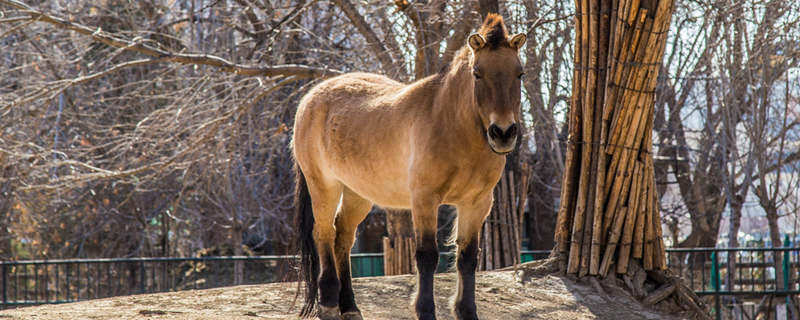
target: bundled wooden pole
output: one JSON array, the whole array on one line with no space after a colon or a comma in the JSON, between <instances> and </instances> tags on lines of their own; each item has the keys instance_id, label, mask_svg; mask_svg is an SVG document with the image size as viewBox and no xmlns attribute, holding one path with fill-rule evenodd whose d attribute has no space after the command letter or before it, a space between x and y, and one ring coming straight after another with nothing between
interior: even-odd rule
<instances>
[{"instance_id":1,"label":"bundled wooden pole","mask_svg":"<svg viewBox=\"0 0 800 320\"><path fill-rule=\"evenodd\" d=\"M392 239L388 237L383 237L383 243L384 275L398 275L415 273L415 243L413 237L396 237Z\"/></svg>"},{"instance_id":2,"label":"bundled wooden pole","mask_svg":"<svg viewBox=\"0 0 800 320\"><path fill-rule=\"evenodd\" d=\"M574 55L575 66L571 106L568 120L569 132L565 171L555 237L557 253L566 259L565 272L573 274L606 276L611 269L624 274L633 259L646 270L665 269L666 265L656 193L652 153L652 138L655 86L664 51L674 0L576 0L576 43Z\"/></svg>"},{"instance_id":3,"label":"bundled wooden pole","mask_svg":"<svg viewBox=\"0 0 800 320\"><path fill-rule=\"evenodd\" d=\"M406 210L402 210L386 209L387 230L388 236L383 238L384 266L384 273L387 275L396 275L414 273L415 264L415 252L414 235L411 218L411 214Z\"/></svg>"}]
</instances>

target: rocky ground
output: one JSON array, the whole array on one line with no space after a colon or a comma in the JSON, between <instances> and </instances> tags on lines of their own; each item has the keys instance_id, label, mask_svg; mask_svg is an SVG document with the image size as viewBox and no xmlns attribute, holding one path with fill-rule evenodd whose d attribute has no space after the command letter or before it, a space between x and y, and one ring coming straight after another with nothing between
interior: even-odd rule
<instances>
[{"instance_id":1,"label":"rocky ground","mask_svg":"<svg viewBox=\"0 0 800 320\"><path fill-rule=\"evenodd\" d=\"M0 319L295 319L302 299L295 301L297 283L273 283L266 284L117 297L58 305L48 305L0 311ZM680 319L676 316L660 313L646 308L622 290L606 291L606 296L597 295L592 286L564 277L549 275L534 276L521 284L513 270L478 273L477 288L479 316L483 319L612 319L616 320L639 319ZM413 276L392 276L388 277L360 278L353 281L357 300L365 319L413 319L413 310L410 305L415 281ZM438 319L452 319L449 309L449 297L454 293L456 282L454 273L436 275L437 313Z\"/></svg>"}]
</instances>

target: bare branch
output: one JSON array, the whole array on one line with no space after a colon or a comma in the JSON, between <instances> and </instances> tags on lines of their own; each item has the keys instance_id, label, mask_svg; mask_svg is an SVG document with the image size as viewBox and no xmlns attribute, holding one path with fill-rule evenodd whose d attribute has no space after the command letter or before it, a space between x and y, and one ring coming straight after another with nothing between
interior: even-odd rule
<instances>
[{"instance_id":1,"label":"bare branch","mask_svg":"<svg viewBox=\"0 0 800 320\"><path fill-rule=\"evenodd\" d=\"M176 53L157 48L141 42L134 42L120 38L105 32L98 28L94 29L53 16L34 9L21 2L14 0L0 0L0 4L5 4L19 9L23 12L30 15L30 20L41 21L88 36L97 41L113 47L122 48L157 58L163 61L177 62L183 64L196 64L217 67L224 71L246 76L293 76L297 78L322 78L341 74L341 71L325 68L300 65L252 66L236 64L217 56L205 54L188 54Z\"/></svg>"},{"instance_id":2,"label":"bare branch","mask_svg":"<svg viewBox=\"0 0 800 320\"><path fill-rule=\"evenodd\" d=\"M352 3L348 0L334 0L333 2L341 9L356 28L366 40L370 48L379 60L383 68L384 72L391 73L395 67L395 63L389 52L372 28L368 24L365 19L358 11Z\"/></svg>"}]
</instances>

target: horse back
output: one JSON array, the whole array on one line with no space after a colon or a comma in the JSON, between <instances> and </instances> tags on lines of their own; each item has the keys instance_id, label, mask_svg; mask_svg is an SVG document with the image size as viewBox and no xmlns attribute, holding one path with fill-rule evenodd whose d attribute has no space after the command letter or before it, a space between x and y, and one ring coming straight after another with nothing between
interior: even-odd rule
<instances>
[{"instance_id":1,"label":"horse back","mask_svg":"<svg viewBox=\"0 0 800 320\"><path fill-rule=\"evenodd\" d=\"M411 132L414 120L418 115L419 104L409 100L408 95L403 93L409 87L383 76L365 73L350 73L324 81L315 87L301 100L295 122L293 145L296 158L304 171L311 170L329 180L339 181L366 198L383 205L404 206L408 199L408 172L411 149Z\"/></svg>"}]
</instances>

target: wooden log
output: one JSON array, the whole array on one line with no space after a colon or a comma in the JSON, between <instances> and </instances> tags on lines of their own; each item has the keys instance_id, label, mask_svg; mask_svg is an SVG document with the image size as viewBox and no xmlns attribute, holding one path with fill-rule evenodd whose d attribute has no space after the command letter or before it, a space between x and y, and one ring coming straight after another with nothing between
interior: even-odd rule
<instances>
[{"instance_id":1,"label":"wooden log","mask_svg":"<svg viewBox=\"0 0 800 320\"><path fill-rule=\"evenodd\" d=\"M589 82L593 60L595 63L597 59L592 59L592 53L590 53L589 34L590 30L589 21L589 8L587 0L582 0L581 5L584 11L580 16L581 20L581 43L584 65L581 66L582 72L586 77L581 80L582 84L580 88L586 89L578 107L582 109L581 125L582 124L580 147L581 152L580 167L580 177L579 181L575 216L572 233L573 237L571 245L570 257L568 265L568 273L588 273L588 255L591 227L591 222L586 223L586 208L589 185L589 175L591 164L592 147L591 143L592 123L592 106L588 101L594 96L591 94L592 86Z\"/></svg>"},{"instance_id":2,"label":"wooden log","mask_svg":"<svg viewBox=\"0 0 800 320\"><path fill-rule=\"evenodd\" d=\"M509 182L510 208L508 212L509 231L509 239L510 245L508 249L512 252L511 257L511 265L516 265L519 261L520 252L519 248L520 242L518 234L519 230L518 222L516 219L518 200L516 197L516 190L518 187L514 184L515 180L513 171L509 171Z\"/></svg>"},{"instance_id":3,"label":"wooden log","mask_svg":"<svg viewBox=\"0 0 800 320\"><path fill-rule=\"evenodd\" d=\"M412 251L416 251L412 249L412 243L411 238L405 238L403 247L403 260L404 274L409 274L413 273L415 262L412 256L413 256Z\"/></svg>"},{"instance_id":4,"label":"wooden log","mask_svg":"<svg viewBox=\"0 0 800 320\"><path fill-rule=\"evenodd\" d=\"M479 247L480 249L478 253L478 263L477 270L487 270L486 268L485 257L487 238L486 226L487 222L483 222L485 223L481 227L481 231L479 235L481 239L479 242Z\"/></svg>"},{"instance_id":5,"label":"wooden log","mask_svg":"<svg viewBox=\"0 0 800 320\"><path fill-rule=\"evenodd\" d=\"M584 153L589 158L588 167L583 168L583 174L588 176L588 183L584 194L586 195L585 214L586 219L581 254L581 264L579 275L597 274L597 254L592 254L592 250L598 253L599 243L594 241L602 235L593 233L595 230L599 231L602 224L602 216L595 213L595 196L597 177L593 172L597 171L599 143L597 139L600 129L598 115L603 112L598 110L597 92L599 59L599 1L590 1L588 18L589 22L589 65L587 71L586 95L583 102L584 114L584 131L583 135ZM591 265L595 265L592 271Z\"/></svg>"},{"instance_id":6,"label":"wooden log","mask_svg":"<svg viewBox=\"0 0 800 320\"><path fill-rule=\"evenodd\" d=\"M614 255L616 247L616 241L618 240L620 231L622 228L622 222L629 213L628 207L622 207L617 210L617 214L614 220L613 229L608 241L606 247L601 265L599 271L599 275L605 277L610 267L614 260Z\"/></svg>"},{"instance_id":7,"label":"wooden log","mask_svg":"<svg viewBox=\"0 0 800 320\"><path fill-rule=\"evenodd\" d=\"M643 37L647 38L647 42L639 42L644 46L640 51L643 55L636 61L642 61L633 75L632 83L631 94L627 95L631 98L626 100L624 105L629 105L636 108L639 111L643 111L645 115L649 115L653 106L651 101L653 96L652 90L655 84L653 75L657 70L658 65L652 62L657 60L654 50L648 50L645 48L651 48L655 45L658 38L654 36L650 36L650 32L653 27L653 20L646 17L643 29ZM652 123L651 117L647 117L643 119L635 116L639 113L634 113L634 117L627 117L618 121L622 121L622 129L616 131L612 139L611 143L616 144L623 143L628 148L640 146L644 136L638 134L640 128ZM637 134L633 135L627 134L623 137L622 132L630 132L635 130ZM638 156L638 152L634 155Z\"/></svg>"},{"instance_id":8,"label":"wooden log","mask_svg":"<svg viewBox=\"0 0 800 320\"><path fill-rule=\"evenodd\" d=\"M619 253L619 257L617 265L617 273L626 273L631 256L631 244L635 229L636 223L640 217L644 214L643 205L644 203L638 199L644 193L641 187L641 181L640 184L636 186L640 191L634 197L635 202L634 205L636 207L626 219ZM644 178L640 176L640 178Z\"/></svg>"},{"instance_id":9,"label":"wooden log","mask_svg":"<svg viewBox=\"0 0 800 320\"><path fill-rule=\"evenodd\" d=\"M484 231L485 239L483 252L485 264L484 265L484 270L493 270L494 266L491 255L487 253L491 250L492 240L491 242L492 232L491 228L492 224L489 219L484 223L485 233Z\"/></svg>"},{"instance_id":10,"label":"wooden log","mask_svg":"<svg viewBox=\"0 0 800 320\"><path fill-rule=\"evenodd\" d=\"M512 193L513 187L510 182L514 172L509 170L510 171L506 171L506 177L503 182L503 188L504 198L503 209L501 213L501 218L500 225L502 232L501 236L502 238L502 246L501 253L503 260L503 267L508 266L513 264L513 259L514 251L511 249L513 241L512 232L512 225L510 217L514 200Z\"/></svg>"},{"instance_id":11,"label":"wooden log","mask_svg":"<svg viewBox=\"0 0 800 320\"><path fill-rule=\"evenodd\" d=\"M502 267L501 252L502 252L500 236L501 236L501 232L498 217L493 217L492 226L492 230L493 242L492 246L494 251L491 253L494 266L495 269Z\"/></svg>"},{"instance_id":12,"label":"wooden log","mask_svg":"<svg viewBox=\"0 0 800 320\"><path fill-rule=\"evenodd\" d=\"M530 175L530 169L527 164L523 164L523 175L521 176L519 197L520 201L520 205L518 207L518 211L516 216L518 229L516 234L517 238L517 249L521 254L522 235L522 231L525 212L527 205L529 186L528 184ZM518 259L518 263L522 262ZM521 256L518 258L521 259Z\"/></svg>"},{"instance_id":13,"label":"wooden log","mask_svg":"<svg viewBox=\"0 0 800 320\"><path fill-rule=\"evenodd\" d=\"M416 262L416 243L414 238L407 238L409 239L408 252L409 261L410 261L409 265L411 268L410 273L416 274L417 273Z\"/></svg>"},{"instance_id":14,"label":"wooden log","mask_svg":"<svg viewBox=\"0 0 800 320\"><path fill-rule=\"evenodd\" d=\"M597 55L596 86L594 102L594 121L593 136L596 143L593 159L594 173L592 178L594 187L589 195L592 200L590 211L594 213L593 224L591 250L589 274L597 275L599 271L601 253L606 243L607 228L604 228L604 224L608 224L604 219L603 211L604 200L601 196L604 192L606 165L606 155L605 150L608 125L603 119L605 103L606 71L609 64L608 58L609 44L609 22L610 0L606 0L599 3L599 12L593 13L591 17L597 20Z\"/></svg>"},{"instance_id":15,"label":"wooden log","mask_svg":"<svg viewBox=\"0 0 800 320\"><path fill-rule=\"evenodd\" d=\"M624 95L618 111L614 116L615 118L612 122L611 133L609 143L612 154L612 159L607 171L605 180L608 183L604 197L608 198L607 207L614 208L618 200L619 190L621 189L624 176L625 168L619 168L619 164L623 152L628 151L619 142L615 137L620 135L615 132L630 131L626 123L624 128L618 122L633 116L635 109L631 102L631 96L636 95L636 92L619 92ZM637 53L644 49L640 42L640 34L637 29L634 35L632 45L634 49L630 55L630 59L635 59ZM617 90L622 91L622 87L613 81L609 84L615 86ZM627 66L623 73L627 73L632 67ZM643 22L644 13L641 17ZM621 77L619 81L623 81ZM636 84L629 84L633 86Z\"/></svg>"},{"instance_id":16,"label":"wooden log","mask_svg":"<svg viewBox=\"0 0 800 320\"><path fill-rule=\"evenodd\" d=\"M643 263L645 270L653 270L654 245L655 234L654 225L659 222L654 220L653 210L647 210L645 216L646 216L645 227L645 242L643 256Z\"/></svg>"},{"instance_id":17,"label":"wooden log","mask_svg":"<svg viewBox=\"0 0 800 320\"><path fill-rule=\"evenodd\" d=\"M647 25L652 19L647 19L647 10L641 9L639 15L639 20L632 26L636 42L629 48L628 60L625 64L625 68L620 76L619 82L611 84L617 87L618 94L622 99L620 104L622 110L635 108L641 93L643 82L636 80L642 80L638 74L642 71L642 62L648 48L647 44L650 38L650 34L644 31ZM612 145L621 145L619 141L622 137L626 137L630 131L625 131L623 125L629 125L631 117L631 113L621 112L616 114L612 117L609 141Z\"/></svg>"},{"instance_id":18,"label":"wooden log","mask_svg":"<svg viewBox=\"0 0 800 320\"><path fill-rule=\"evenodd\" d=\"M642 121L647 121L648 116L652 114L651 108L647 108L647 105L641 105L649 99L645 98L637 102L637 108L634 110L632 120L630 124L631 128L621 130L635 132L627 138L624 143L625 148L622 149L620 153L615 153L613 157L615 162L619 163L617 170L625 170L629 165L629 163L634 162L640 152L633 147L641 145L642 136L644 136L645 126L639 125ZM610 196L609 205L618 201L619 197L616 192L612 192ZM620 178L620 174L618 172L614 183L624 183L624 180ZM644 70L639 70L637 74L640 78L644 76ZM639 136L638 144L634 141ZM645 24L645 29L649 26ZM636 213L638 214L638 209Z\"/></svg>"},{"instance_id":19,"label":"wooden log","mask_svg":"<svg viewBox=\"0 0 800 320\"><path fill-rule=\"evenodd\" d=\"M608 270L614 258L614 254L621 236L624 223L628 215L635 214L636 210L635 204L632 206L625 206L620 208L615 215L614 222L604 255L600 274L603 276L607 275ZM630 184L632 192L636 192L640 183L641 169L637 162L634 166L632 177L633 182ZM623 255L628 255L621 249L617 255L619 261L623 261L627 262L627 257L623 257Z\"/></svg>"},{"instance_id":20,"label":"wooden log","mask_svg":"<svg viewBox=\"0 0 800 320\"><path fill-rule=\"evenodd\" d=\"M498 210L495 216L495 230L498 242L495 246L497 251L493 252L497 259L499 265L495 268L501 268L507 265L506 238L507 234L505 228L506 224L505 215L508 203L507 172L505 172L498 185L500 190L499 195L499 201L496 206Z\"/></svg>"},{"instance_id":21,"label":"wooden log","mask_svg":"<svg viewBox=\"0 0 800 320\"><path fill-rule=\"evenodd\" d=\"M405 267L405 257L404 259L405 253L405 238L397 238L395 241L395 263L396 263L395 267L397 271L397 274L406 274Z\"/></svg>"},{"instance_id":22,"label":"wooden log","mask_svg":"<svg viewBox=\"0 0 800 320\"><path fill-rule=\"evenodd\" d=\"M409 273L407 259L407 251L408 251L406 238L400 238L397 242L399 245L397 252L398 270L401 274L405 274Z\"/></svg>"},{"instance_id":23,"label":"wooden log","mask_svg":"<svg viewBox=\"0 0 800 320\"><path fill-rule=\"evenodd\" d=\"M570 231L573 224L573 215L575 207L575 183L577 182L579 166L577 164L578 147L580 127L580 108L581 92L580 88L583 68L581 68L583 60L581 47L577 41L574 47L573 59L575 67L573 71L573 77L572 84L573 90L570 102L570 108L568 116L569 121L564 176L562 182L560 198L562 202L558 211L554 238L556 242L556 246L555 251L563 255L567 254L571 247L569 240L572 236ZM580 39L582 35L580 26L582 9L580 5L580 1L576 1L576 13L574 17L574 22L576 35L576 39Z\"/></svg>"},{"instance_id":24,"label":"wooden log","mask_svg":"<svg viewBox=\"0 0 800 320\"><path fill-rule=\"evenodd\" d=\"M392 250L389 238L387 237L382 237L383 245L383 256L384 270L384 274L389 275L394 275L392 267Z\"/></svg>"}]
</instances>

